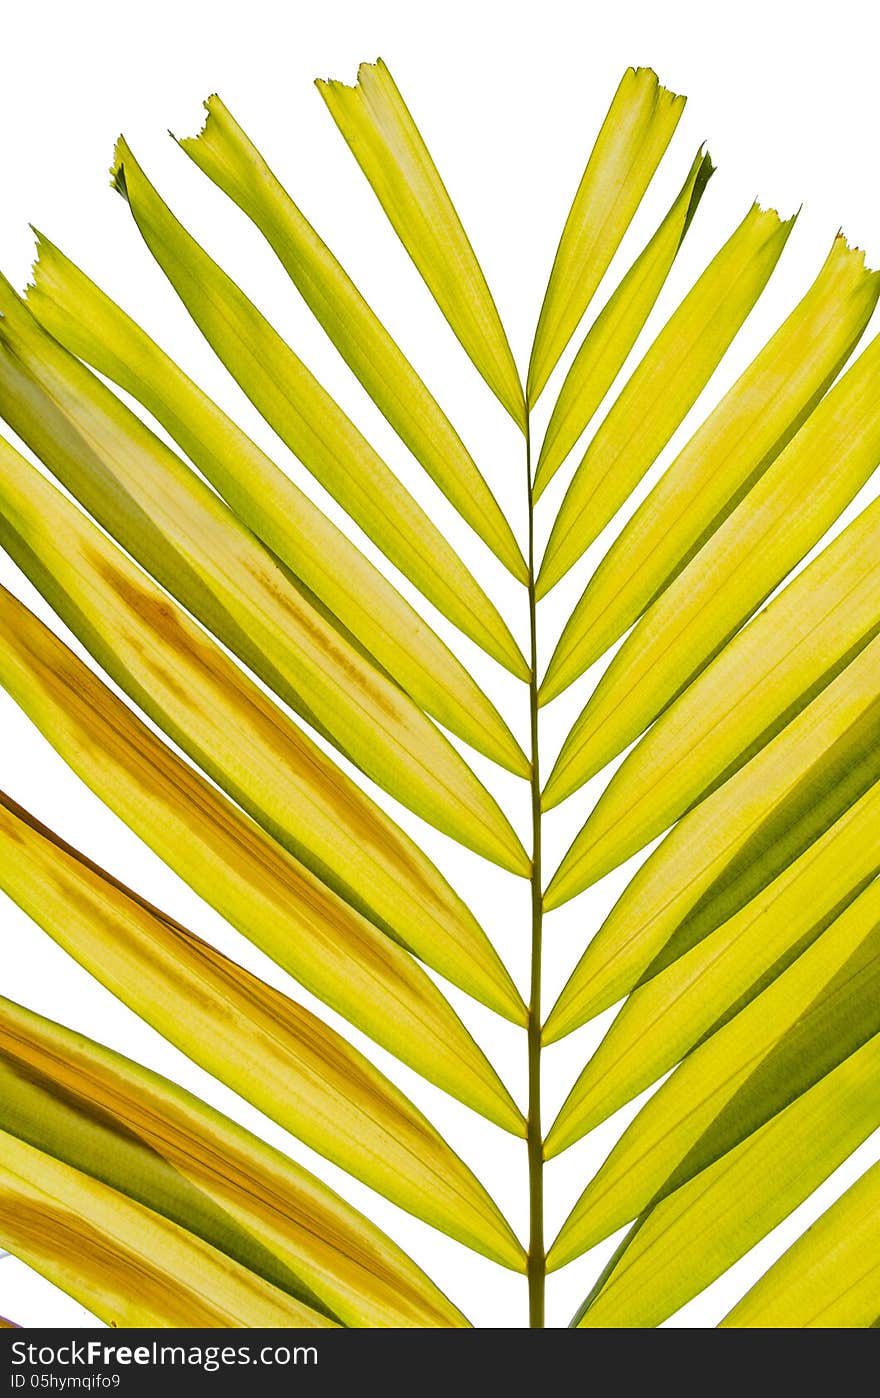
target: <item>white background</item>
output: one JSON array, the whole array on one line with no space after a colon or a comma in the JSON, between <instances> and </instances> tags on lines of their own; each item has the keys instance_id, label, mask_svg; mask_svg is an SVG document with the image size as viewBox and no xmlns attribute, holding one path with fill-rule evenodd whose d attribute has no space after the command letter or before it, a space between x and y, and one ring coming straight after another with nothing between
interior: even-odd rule
<instances>
[{"instance_id":1,"label":"white background","mask_svg":"<svg viewBox=\"0 0 880 1398\"><path fill-rule=\"evenodd\" d=\"M302 485L308 479L216 362L150 258L106 174L120 129L175 210L271 317L452 537L524 640L525 600L419 472L323 337L257 233L167 138L199 129L201 98L218 91L405 348L458 427L497 494L520 522L523 510L522 439L471 368L392 233L310 82L316 75L353 79L359 60L387 60L434 154L480 258L523 368L558 235L595 133L625 66L653 65L665 84L690 96L676 139L611 271L622 272L677 193L698 144L705 139L718 168L641 348L756 197L786 213L804 209L768 291L658 466L667 462L814 277L839 225L880 265L880 202L876 177L878 19L870 3L838 7L746 0L731 6L626 0L600 6L564 0L446 3L229 3L70 4L44 0L41 5L7 4L2 24L0 266L17 287L25 285L32 254L31 221L85 268L213 393ZM402 1242L478 1325L511 1326L525 1322L525 1283L413 1221L315 1156L199 1070L112 999L0 895L3 993L90 1034L188 1085L316 1170ZM0 785L105 867L270 981L314 1003L206 907L87 791L5 696L0 693ZM371 1055L421 1104L478 1172L525 1236L525 1148L426 1086L378 1049ZM383 798L468 899L524 985L528 936L525 885L456 848ZM796 1215L672 1323L714 1325L748 1284L878 1151L871 1142ZM547 1006L632 868L627 868L547 920ZM29 1325L90 1323L83 1310L11 1258L0 1262L0 1312ZM547 1168L549 1237L627 1119L630 1108ZM524 1036L449 993L522 1102L524 1097ZM609 1015L544 1056L548 1123ZM613 1246L612 1240L549 1281L550 1324L566 1324ZM525 735L521 688L431 613L434 621ZM602 548L602 541L541 608L544 657ZM604 775L548 820L549 866L555 865L605 780ZM542 736L546 771L594 675L548 709ZM524 789L479 760L474 765L526 832ZM46 618L46 608L7 559L0 557L0 579ZM541 501L543 535L572 463ZM305 486L338 519L340 514L316 486Z\"/></svg>"}]
</instances>

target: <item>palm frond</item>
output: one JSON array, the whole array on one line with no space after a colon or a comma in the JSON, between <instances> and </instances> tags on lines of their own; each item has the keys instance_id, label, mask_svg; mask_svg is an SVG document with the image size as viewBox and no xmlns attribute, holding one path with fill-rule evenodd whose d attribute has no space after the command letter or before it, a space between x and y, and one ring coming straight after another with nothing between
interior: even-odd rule
<instances>
[{"instance_id":1,"label":"palm frond","mask_svg":"<svg viewBox=\"0 0 880 1398\"><path fill-rule=\"evenodd\" d=\"M459 979L510 1018L522 1021L523 1008L513 984L474 918L423 854L367 799L357 804L352 793L339 814L332 800L338 789L329 781L311 786L296 782L295 748L274 752L275 785L288 804L308 818L311 835L323 834L326 850L310 852L298 839L295 821L284 839L292 854L168 748L51 631L7 592L0 588L0 674L4 686L76 773L208 902L297 977L312 980L316 963L306 933L294 935L291 915L295 913L317 932L347 925L336 896L413 950L421 944L451 979ZM221 741L228 745L234 732L230 727ZM317 747L305 749L317 761Z\"/></svg>"},{"instance_id":2,"label":"palm frond","mask_svg":"<svg viewBox=\"0 0 880 1398\"><path fill-rule=\"evenodd\" d=\"M880 341L875 339L817 406L800 431L724 523L644 615L613 659L565 742L548 784L547 801L559 801L598 771L635 738L686 688L789 572L822 537L871 476L880 461L880 408L874 392L880 360Z\"/></svg>"},{"instance_id":3,"label":"palm frond","mask_svg":"<svg viewBox=\"0 0 880 1398\"><path fill-rule=\"evenodd\" d=\"M702 146L639 255L606 292L605 279L675 131L684 103L648 69L627 70L603 124L561 234L523 383L487 280L430 152L385 63L362 66L356 85L318 83L330 114L461 347L525 436L527 530L520 540L450 416L220 98L209 98L204 129L181 148L258 230L359 385L464 524L456 547L271 322L174 215L121 137L112 176L146 245L214 353L307 474L294 481L100 286L40 233L33 284L23 298L0 279L0 414L36 462L0 439L0 544L95 664L87 664L10 592L0 587L0 684L87 787L208 904L318 1003L261 979L36 818L11 795L0 794L0 888L74 960L185 1055L292 1136L424 1224L527 1280L530 1324L544 1325L545 1276L631 1225L574 1318L575 1328L656 1326L695 1297L795 1211L877 1130L880 1035L880 501L851 506L880 464L879 338L852 358L880 298L880 277L840 234L813 283L636 506L631 500L703 393L783 257L794 222L756 203L664 321L657 308L714 168ZM111 1325L464 1327L464 1314L392 1239L303 1168L174 1083L9 999L0 1001L0 1242ZM845 1192L732 1309L725 1326L872 1326L878 1314L877 1167ZM532 917L528 993L504 963L509 929L483 926L419 842L419 819L508 885ZM425 1085L526 1158L530 1236L524 1245L467 1157L416 1104ZM549 1013L541 998L545 920L659 838L594 933L585 903L573 969ZM579 1194L548 1249L542 1200L546 1166L648 1088L653 1090ZM616 1004L619 1012L548 1125L542 1118L542 1049ZM528 1100L520 1104L469 1023L474 1001L526 1033ZM543 678L546 596L626 508L630 513L567 615ZM543 812L563 803L628 749L555 871L549 874ZM540 761L552 703L624 636L545 775ZM500 563L523 588L524 616L505 616L482 572ZM505 700L458 655L457 632L498 663ZM563 378L534 459L535 405L556 372ZM310 496L308 475L334 498L353 528L332 522ZM579 450L556 515L546 486ZM601 285L603 305L561 362ZM527 726L509 696L518 680Z\"/></svg>"}]
</instances>

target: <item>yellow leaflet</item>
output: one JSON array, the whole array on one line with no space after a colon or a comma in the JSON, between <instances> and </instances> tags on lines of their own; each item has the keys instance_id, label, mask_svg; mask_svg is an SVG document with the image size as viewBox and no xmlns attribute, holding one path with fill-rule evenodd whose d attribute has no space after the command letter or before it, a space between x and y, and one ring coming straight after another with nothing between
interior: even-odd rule
<instances>
[{"instance_id":1,"label":"yellow leaflet","mask_svg":"<svg viewBox=\"0 0 880 1398\"><path fill-rule=\"evenodd\" d=\"M663 714L614 775L579 837L580 875L593 882L631 856L668 827L724 777L729 776L767 742L880 631L880 501L875 501L730 642L717 658Z\"/></svg>"},{"instance_id":2,"label":"yellow leaflet","mask_svg":"<svg viewBox=\"0 0 880 1398\"><path fill-rule=\"evenodd\" d=\"M701 940L764 888L878 779L880 760L880 640L879 636L767 747L680 822L636 874L585 953L557 1003L553 1017L568 1017L576 1000L581 1023L626 994L692 917L694 930L689 944ZM571 888L580 880L577 864L570 864ZM571 895L566 884L559 885L558 902Z\"/></svg>"},{"instance_id":3,"label":"yellow leaflet","mask_svg":"<svg viewBox=\"0 0 880 1398\"><path fill-rule=\"evenodd\" d=\"M787 1251L721 1322L722 1328L871 1328L880 1314L880 1164L874 1165Z\"/></svg>"},{"instance_id":4,"label":"yellow leaflet","mask_svg":"<svg viewBox=\"0 0 880 1398\"><path fill-rule=\"evenodd\" d=\"M529 368L527 396L530 407L535 403L603 277L675 131L686 101L660 85L653 70L628 68L624 73L601 129L577 191L560 240L538 322Z\"/></svg>"},{"instance_id":5,"label":"yellow leaflet","mask_svg":"<svg viewBox=\"0 0 880 1398\"><path fill-rule=\"evenodd\" d=\"M373 778L447 834L514 869L527 870L527 860L509 822L449 742L405 695L330 624L291 582L273 558L205 485L87 370L42 331L24 307L7 294L0 334L0 412L99 522L206 625ZM8 514L34 515L35 538L48 525L39 510L60 511L76 536L99 539L98 533L48 492L37 472L31 470L28 486L21 480L24 463L7 448L10 463L0 493ZM111 550L98 566L113 574L116 551ZM32 497L43 489L44 505L34 507Z\"/></svg>"},{"instance_id":6,"label":"yellow leaflet","mask_svg":"<svg viewBox=\"0 0 880 1398\"><path fill-rule=\"evenodd\" d=\"M331 1320L299 1302L179 1226L102 1183L46 1155L4 1132L0 1132L0 1240L19 1258L76 1299L106 1324L123 1328L300 1328L336 1328Z\"/></svg>"},{"instance_id":7,"label":"yellow leaflet","mask_svg":"<svg viewBox=\"0 0 880 1398\"><path fill-rule=\"evenodd\" d=\"M699 1041L779 975L880 872L880 785L875 785L821 837L743 909L632 992L576 1082L547 1137L545 1148L548 1157L566 1148L671 1069ZM581 1024L577 997L564 997L544 1028L544 1042L557 1040Z\"/></svg>"},{"instance_id":8,"label":"yellow leaflet","mask_svg":"<svg viewBox=\"0 0 880 1398\"><path fill-rule=\"evenodd\" d=\"M0 792L0 848L7 856L0 866L0 886L56 941L120 998L197 1060L209 1044L209 1033L203 1030L193 1036L182 1007L186 963L195 1000L204 1004L207 994L199 968L200 943L189 934L73 850ZM287 960L304 965L303 983L417 1071L502 1126L522 1135L522 1118L494 1071L433 983L406 956L354 913L326 895L324 927L318 918L322 894L303 879L302 895L313 892L313 906L304 903L298 935L307 947L293 949ZM233 984L240 969L228 962L225 974ZM214 1051L225 1049L221 1032Z\"/></svg>"},{"instance_id":9,"label":"yellow leaflet","mask_svg":"<svg viewBox=\"0 0 880 1398\"><path fill-rule=\"evenodd\" d=\"M535 474L534 495L537 500L599 407L635 343L662 288L714 168L708 155L699 151L680 192L659 228L613 293L587 333L567 375L547 426Z\"/></svg>"},{"instance_id":10,"label":"yellow leaflet","mask_svg":"<svg viewBox=\"0 0 880 1398\"><path fill-rule=\"evenodd\" d=\"M495 608L452 547L355 426L253 304L184 229L144 175L124 141L120 139L115 152L114 183L126 199L145 242L214 351L276 433L382 551L443 614L511 672L525 678L528 673L522 655Z\"/></svg>"},{"instance_id":11,"label":"yellow leaflet","mask_svg":"<svg viewBox=\"0 0 880 1398\"><path fill-rule=\"evenodd\" d=\"M880 1125L880 1035L875 1037L745 1141L647 1213L624 1241L619 1256L576 1323L583 1328L645 1328L657 1326L711 1283L794 1210Z\"/></svg>"},{"instance_id":12,"label":"yellow leaflet","mask_svg":"<svg viewBox=\"0 0 880 1398\"><path fill-rule=\"evenodd\" d=\"M613 659L563 747L544 794L547 805L556 804L594 774L629 743L688 685L809 549L814 546L872 474L880 458L880 338L875 338L815 409L803 427L739 505L642 618Z\"/></svg>"},{"instance_id":13,"label":"yellow leaflet","mask_svg":"<svg viewBox=\"0 0 880 1398\"><path fill-rule=\"evenodd\" d=\"M521 775L527 772L526 760L500 716L458 660L402 596L306 495L206 396L134 322L53 245L39 234L39 255L26 301L40 323L66 348L132 393L159 421L224 498L235 513L295 574L421 707L475 748Z\"/></svg>"},{"instance_id":14,"label":"yellow leaflet","mask_svg":"<svg viewBox=\"0 0 880 1398\"><path fill-rule=\"evenodd\" d=\"M779 979L707 1041L701 1044L644 1105L576 1204L547 1258L551 1267L562 1266L725 1155L876 1035L879 1027L877 989L880 966L880 882L873 883ZM792 1079L790 1045L797 1045L798 1070ZM842 1035L839 1027L851 1012L852 1023Z\"/></svg>"},{"instance_id":15,"label":"yellow leaflet","mask_svg":"<svg viewBox=\"0 0 880 1398\"><path fill-rule=\"evenodd\" d=\"M39 829L33 834L9 808L2 808L5 853L15 852L23 867L3 874L3 887L71 954L120 999L190 1058L320 1153L416 1215L472 1245L482 1243L497 1260L505 1251L506 1226L483 1189L420 1113L369 1061L322 1021L111 880ZM451 1013L439 1016L426 1004L416 1009L402 1001L394 1009L406 1047L421 1040L417 1053L428 1055L428 1044L451 1065L457 1049L481 1057ZM524 1133L511 1102L503 1114ZM449 1032L452 1052L442 1050L442 1033Z\"/></svg>"},{"instance_id":16,"label":"yellow leaflet","mask_svg":"<svg viewBox=\"0 0 880 1398\"><path fill-rule=\"evenodd\" d=\"M880 294L880 274L867 271L862 252L850 249L839 234L812 288L695 433L618 536L592 576L563 633L541 686L541 702L549 702L592 664L626 630L675 577L777 457L804 422L844 364L868 322Z\"/></svg>"},{"instance_id":17,"label":"yellow leaflet","mask_svg":"<svg viewBox=\"0 0 880 1398\"><path fill-rule=\"evenodd\" d=\"M410 965L376 943L358 919L293 857L164 744L41 623L7 592L0 588L0 682L86 784L213 907L283 967L320 994L340 993L332 978L355 973L339 936L356 938L366 963L402 970ZM344 898L405 940L423 945L431 960L433 947L451 979L458 973L499 1011L522 1024L527 1014L498 958L469 913L413 844L351 785L332 783L311 746L296 748L277 725L271 705L251 701L228 714L240 731L207 728L202 735L221 757L239 748L247 726L266 741L267 770L273 751L277 786L301 815L298 854L310 853L301 843L313 834L325 842L314 861L326 882L333 878ZM174 666L198 711L219 720L221 698L230 692L225 675L215 689L199 687L197 669L186 666L186 651L180 650ZM160 670L166 666L160 649L153 660ZM362 882L363 896L353 893Z\"/></svg>"},{"instance_id":18,"label":"yellow leaflet","mask_svg":"<svg viewBox=\"0 0 880 1398\"><path fill-rule=\"evenodd\" d=\"M349 1326L436 1328L467 1325L460 1313L391 1240L314 1176L175 1084L100 1045L8 1001L0 1001L0 1128L172 1220L298 1299Z\"/></svg>"},{"instance_id":19,"label":"yellow leaflet","mask_svg":"<svg viewBox=\"0 0 880 1398\"><path fill-rule=\"evenodd\" d=\"M603 530L655 460L698 397L763 290L783 250L794 223L755 205L717 254L657 336L603 420L574 475L552 528L541 566L537 590L542 597L558 582Z\"/></svg>"},{"instance_id":20,"label":"yellow leaflet","mask_svg":"<svg viewBox=\"0 0 880 1398\"><path fill-rule=\"evenodd\" d=\"M374 402L430 476L493 552L520 581L527 581L527 568L509 525L456 431L414 369L319 235L315 232L220 98L213 94L204 104L208 116L199 136L179 141L186 154L249 216L264 235L318 321Z\"/></svg>"},{"instance_id":21,"label":"yellow leaflet","mask_svg":"<svg viewBox=\"0 0 880 1398\"><path fill-rule=\"evenodd\" d=\"M500 317L470 243L433 160L383 60L360 65L355 86L318 79L316 86L408 254L418 269L446 319L479 372L517 423L525 430L526 412L521 384Z\"/></svg>"}]
</instances>

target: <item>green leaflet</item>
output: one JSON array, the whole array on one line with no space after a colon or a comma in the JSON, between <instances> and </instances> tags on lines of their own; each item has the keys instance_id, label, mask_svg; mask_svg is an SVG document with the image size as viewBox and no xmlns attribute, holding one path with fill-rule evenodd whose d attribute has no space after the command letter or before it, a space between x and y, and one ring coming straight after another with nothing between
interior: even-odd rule
<instances>
[{"instance_id":1,"label":"green leaflet","mask_svg":"<svg viewBox=\"0 0 880 1398\"><path fill-rule=\"evenodd\" d=\"M186 989L202 1005L217 994L211 977L222 962L224 977L241 998L248 983L244 973L221 957L203 977L199 962L208 954L198 940L84 858L0 792L0 850L7 854L0 866L0 886L63 948L140 1015L193 1058L204 1063L207 1050L214 1053L208 1069L229 1080L228 1070L216 1071L226 1046L223 1036L202 1027L194 1035L184 1010ZM303 879L295 936L307 945L292 948L285 960L302 968L304 984L412 1068L504 1128L522 1135L523 1119L490 1065L427 975L359 916Z\"/></svg>"},{"instance_id":2,"label":"green leaflet","mask_svg":"<svg viewBox=\"0 0 880 1398\"><path fill-rule=\"evenodd\" d=\"M38 234L39 257L26 301L38 320L61 344L134 395L161 423L229 504L235 513L295 574L417 703L446 727L510 770L527 775L527 763L506 725L458 660L399 593L365 557L263 452L192 382L137 325L51 243Z\"/></svg>"},{"instance_id":3,"label":"green leaflet","mask_svg":"<svg viewBox=\"0 0 880 1398\"><path fill-rule=\"evenodd\" d=\"M770 741L880 631L880 501L873 502L740 633L660 718L619 768L593 810L578 841L580 877L595 881L645 846Z\"/></svg>"},{"instance_id":4,"label":"green leaflet","mask_svg":"<svg viewBox=\"0 0 880 1398\"><path fill-rule=\"evenodd\" d=\"M798 433L739 505L642 618L613 659L565 743L544 794L547 806L561 801L632 741L697 675L792 568L814 546L872 474L880 459L880 396L877 392L880 338L874 339L815 409Z\"/></svg>"},{"instance_id":5,"label":"green leaflet","mask_svg":"<svg viewBox=\"0 0 880 1398\"><path fill-rule=\"evenodd\" d=\"M0 412L109 532L225 643L382 786L453 837L488 855L491 849L507 867L527 871L527 859L506 818L446 738L397 687L331 626L294 586L275 561L213 493L86 369L42 331L24 307L7 295L0 343ZM120 578L130 597L141 589L140 576L102 537L9 448L0 493L4 513L3 540L28 572L21 550L54 549L59 556L40 585L51 590L66 573L72 586L83 586L83 577L65 556L48 518L54 514L79 542L80 566L101 576L104 591Z\"/></svg>"},{"instance_id":6,"label":"green leaflet","mask_svg":"<svg viewBox=\"0 0 880 1398\"><path fill-rule=\"evenodd\" d=\"M738 1145L875 1036L880 1028L880 882L875 881L790 968L739 1014L689 1056L640 1111L578 1201L549 1253L548 1266L559 1267L686 1183Z\"/></svg>"},{"instance_id":7,"label":"green leaflet","mask_svg":"<svg viewBox=\"0 0 880 1398\"><path fill-rule=\"evenodd\" d=\"M309 1306L348 1326L462 1326L468 1322L391 1240L314 1176L181 1088L120 1055L8 1001L0 1001L0 1129L170 1219Z\"/></svg>"},{"instance_id":8,"label":"green leaflet","mask_svg":"<svg viewBox=\"0 0 880 1398\"><path fill-rule=\"evenodd\" d=\"M880 778L880 640L879 636L763 751L681 821L637 873L572 974L550 1019L586 1020L628 992L645 973L652 976L740 910L819 837Z\"/></svg>"},{"instance_id":9,"label":"green leaflet","mask_svg":"<svg viewBox=\"0 0 880 1398\"><path fill-rule=\"evenodd\" d=\"M587 333L567 375L555 405L542 442L534 479L534 499L538 499L596 412L633 347L664 284L714 169L708 154L699 151L680 192L659 228L609 299Z\"/></svg>"},{"instance_id":10,"label":"green leaflet","mask_svg":"<svg viewBox=\"0 0 880 1398\"><path fill-rule=\"evenodd\" d=\"M150 183L122 139L114 152L114 183L125 198L145 242L206 339L262 415L305 466L408 579L453 623L510 671L525 679L525 662L499 614L450 545L353 424L254 305L184 229Z\"/></svg>"},{"instance_id":11,"label":"green leaflet","mask_svg":"<svg viewBox=\"0 0 880 1398\"><path fill-rule=\"evenodd\" d=\"M647 975L631 994L576 1082L547 1137L545 1148L548 1157L560 1152L664 1074L707 1035L715 1031L772 981L813 942L880 871L880 785L876 784L762 892L720 927L648 979ZM568 1015L554 1013L545 1029L545 1042L562 1037L581 1022L574 1005Z\"/></svg>"},{"instance_id":12,"label":"green leaflet","mask_svg":"<svg viewBox=\"0 0 880 1398\"><path fill-rule=\"evenodd\" d=\"M286 850L165 745L111 691L17 600L0 588L0 682L81 779L223 917L297 978L327 992L333 980L328 945L341 934L362 936L362 925ZM199 716L205 748L219 759L240 757L249 729L259 797L248 804L269 825L268 803L287 802L288 845L349 903L486 1003L520 1024L527 1014L504 966L469 912L417 847L354 786L332 780L332 767L312 744L295 742L297 730L283 727L267 700L214 657L218 670L186 667L187 651L176 648L171 667L160 646L152 658L156 671L182 675L178 696L189 695L189 717ZM237 801L249 803L243 784L246 767L225 769ZM353 974L346 958L339 970ZM372 938L361 942L365 957Z\"/></svg>"},{"instance_id":13,"label":"green leaflet","mask_svg":"<svg viewBox=\"0 0 880 1398\"><path fill-rule=\"evenodd\" d=\"M880 1307L880 1163L870 1168L771 1268L720 1324L727 1328L874 1328Z\"/></svg>"},{"instance_id":14,"label":"green leaflet","mask_svg":"<svg viewBox=\"0 0 880 1398\"><path fill-rule=\"evenodd\" d=\"M783 250L794 223L755 205L710 263L653 342L598 428L571 482L555 520L541 564L536 593L542 597L564 576L625 502L695 402L763 290Z\"/></svg>"},{"instance_id":15,"label":"green leaflet","mask_svg":"<svg viewBox=\"0 0 880 1398\"><path fill-rule=\"evenodd\" d=\"M880 1036L874 1037L751 1136L643 1216L628 1235L575 1321L580 1328L644 1328L657 1326L717 1278L806 1199L880 1124Z\"/></svg>"},{"instance_id":16,"label":"green leaflet","mask_svg":"<svg viewBox=\"0 0 880 1398\"><path fill-rule=\"evenodd\" d=\"M813 286L688 442L619 535L597 567L563 632L541 685L541 702L549 702L598 659L679 573L791 440L839 372L864 330L880 295L880 274L866 271L863 255L838 235Z\"/></svg>"},{"instance_id":17,"label":"green leaflet","mask_svg":"<svg viewBox=\"0 0 880 1398\"><path fill-rule=\"evenodd\" d=\"M477 259L435 165L385 63L360 64L355 86L320 79L316 84L332 116L401 241L456 336L480 373L519 426L525 430L526 412L521 384L502 323Z\"/></svg>"},{"instance_id":18,"label":"green leaflet","mask_svg":"<svg viewBox=\"0 0 880 1398\"><path fill-rule=\"evenodd\" d=\"M570 210L555 257L536 332L529 367L527 397L533 407L601 281L677 127L686 99L660 86L653 70L628 68L622 77L593 149Z\"/></svg>"},{"instance_id":19,"label":"green leaflet","mask_svg":"<svg viewBox=\"0 0 880 1398\"><path fill-rule=\"evenodd\" d=\"M220 98L213 94L204 104L208 116L200 135L178 142L199 168L221 188L260 229L318 321L371 398L425 470L492 551L519 580L526 583L529 573L508 523L462 441L414 369L323 241L315 232Z\"/></svg>"},{"instance_id":20,"label":"green leaflet","mask_svg":"<svg viewBox=\"0 0 880 1398\"><path fill-rule=\"evenodd\" d=\"M90 1177L30 1147L13 1136L0 1131L0 1238L19 1258L76 1299L110 1326L129 1328L300 1328L332 1328L334 1323L179 1226Z\"/></svg>"}]
</instances>

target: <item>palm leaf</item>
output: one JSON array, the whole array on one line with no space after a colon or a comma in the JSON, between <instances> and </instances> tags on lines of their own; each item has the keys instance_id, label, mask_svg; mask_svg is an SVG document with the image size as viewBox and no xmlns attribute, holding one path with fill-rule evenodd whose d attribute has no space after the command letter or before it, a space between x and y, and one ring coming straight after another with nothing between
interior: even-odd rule
<instances>
[{"instance_id":1,"label":"palm leaf","mask_svg":"<svg viewBox=\"0 0 880 1398\"><path fill-rule=\"evenodd\" d=\"M876 783L835 824L743 909L702 940L653 974L648 973L628 998L605 1037L573 1087L560 1114L567 1144L585 1133L675 1065L694 1046L757 995L809 946L880 871L880 787ZM552 1014L543 1034L547 1043L577 1027L578 1015ZM563 1147L560 1130L553 1126L544 1145L548 1156Z\"/></svg>"},{"instance_id":2,"label":"palm leaf","mask_svg":"<svg viewBox=\"0 0 880 1398\"><path fill-rule=\"evenodd\" d=\"M752 621L662 716L615 774L592 813L578 847L583 859L589 861L591 880L602 876L648 843L764 746L873 639L880 627L880 504L874 502L851 524Z\"/></svg>"},{"instance_id":3,"label":"palm leaf","mask_svg":"<svg viewBox=\"0 0 880 1398\"><path fill-rule=\"evenodd\" d=\"M456 752L416 708L327 623L289 583L269 555L182 463L145 434L146 430L92 375L40 332L35 355L9 331L10 313L24 308L7 305L0 336L14 345L15 358L0 356L0 403L17 432L44 456L62 480L133 555L271 683L302 710L302 689L308 692L307 715L371 776L448 833L488 854L493 848L504 863L527 861L505 817ZM162 606L137 597L138 583L87 524L79 524L59 496L50 503L41 478L32 471L28 488L20 484L10 453L6 453L4 512L6 529L27 531L26 549L39 555L40 527L57 541L63 529L79 540L77 577L89 562L106 586L136 597L136 607L149 614ZM487 817L492 830L485 841L478 829ZM153 508L150 529L143 524L146 506Z\"/></svg>"},{"instance_id":4,"label":"palm leaf","mask_svg":"<svg viewBox=\"0 0 880 1398\"><path fill-rule=\"evenodd\" d=\"M462 521L460 553L269 321L177 219L120 139L112 176L145 243L214 352L277 436L348 517L339 525L180 368L104 291L41 234L33 283L24 300L0 280L0 413L38 464L0 441L0 544L109 682L0 587L0 684L78 777L200 897L318 1001L317 1014L244 968L39 821L11 796L0 796L0 889L112 995L253 1108L414 1218L527 1279L530 1325L545 1324L545 1276L631 1223L573 1321L578 1328L656 1326L729 1269L838 1170L877 1127L880 936L880 632L877 499L840 519L880 462L879 339L848 364L880 297L880 277L840 235L810 288L665 470L658 462L761 296L794 224L756 203L659 329L650 323L713 170L704 147L656 207L667 212L616 285L603 286L684 107L646 68L623 75L563 229L531 349L526 394L486 279L433 160L385 64L362 66L356 85L318 84L332 117L453 333L525 437L525 530L518 536L439 401L219 98L184 151L254 224L363 390ZM111 1324L175 1326L463 1326L463 1314L393 1241L317 1179L174 1084L20 1005L0 1000L0 1242ZM877 1174L870 1170L735 1306L725 1325L873 1325L880 1310L876 1270L860 1242L875 1230ZM489 908L529 907L528 1004L491 938L419 843L420 820L439 831L431 850L494 862ZM546 1019L542 995L544 918L662 837L593 933L585 903L570 977ZM597 1171L587 1170L556 1241L544 1239L545 1164L651 1088ZM527 1165L529 1238L523 1247L458 1142L473 1114ZM614 521L651 469L659 476L586 582L540 679L548 628L540 600ZM546 1127L542 1049L621 1000L619 1012ZM634 743L548 881L544 816ZM485 1050L474 1001L527 1032L527 1099L522 1110ZM565 738L540 713L632 627ZM534 460L535 406L601 286L604 303L572 352ZM482 582L485 546L524 588L524 616L505 616ZM555 517L546 487L597 418ZM456 631L509 672L470 673ZM423 1088L450 1107L448 1140L418 1106ZM400 1087L371 1060L371 1043L403 1065ZM559 754L548 780L539 760L546 739Z\"/></svg>"},{"instance_id":5,"label":"palm leaf","mask_svg":"<svg viewBox=\"0 0 880 1398\"><path fill-rule=\"evenodd\" d=\"M580 1022L612 1003L650 968L655 971L713 931L754 897L821 835L880 777L880 637L876 639L763 751L680 822L639 871L586 952L556 1005L560 1013L578 1001ZM571 884L557 884L559 901L578 887L582 872L575 860L569 860Z\"/></svg>"},{"instance_id":6,"label":"palm leaf","mask_svg":"<svg viewBox=\"0 0 880 1398\"><path fill-rule=\"evenodd\" d=\"M548 804L561 800L631 742L684 689L803 556L815 545L870 477L880 460L880 403L875 392L880 354L880 341L874 340L819 404L800 431L724 523L645 614L616 655L563 746L544 797Z\"/></svg>"},{"instance_id":7,"label":"palm leaf","mask_svg":"<svg viewBox=\"0 0 880 1398\"><path fill-rule=\"evenodd\" d=\"M106 878L62 846L45 850L46 834L35 832L43 844L33 858L20 820L10 835L17 853L24 846L21 871L4 883L45 928L120 997L186 1053L312 1147L405 1208L510 1266L519 1265L519 1247L483 1189L408 1100L361 1055L317 1018ZM444 1027L452 1039L467 1039L450 1014ZM419 1054L428 1047L428 1016L419 1039ZM518 1126L516 1109L509 1102L511 1124ZM446 1053L440 1040L432 1046L436 1053ZM405 1010L399 1005L396 1022L403 1022Z\"/></svg>"},{"instance_id":8,"label":"palm leaf","mask_svg":"<svg viewBox=\"0 0 880 1398\"><path fill-rule=\"evenodd\" d=\"M64 949L182 1050L244 1092L263 1091L273 1076L273 1040L302 1041L291 1077L317 1077L314 1065L305 1073L302 1046L325 1031L321 1025L211 949L199 939L85 859L0 793L0 840L8 855L0 884ZM405 957L351 917L353 927L338 949L347 961L345 978L330 968L326 942L310 978L329 1003L429 1079L505 1127L521 1135L523 1120L496 1075L432 982ZM362 950L354 937L362 933L370 951ZM188 997L198 1009L186 1014ZM304 1099L309 1090L306 1082L298 1091ZM266 1033L275 1020L279 1028Z\"/></svg>"}]
</instances>

